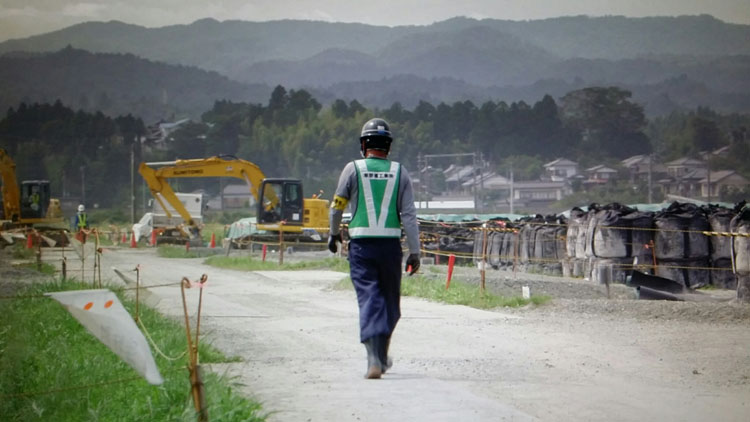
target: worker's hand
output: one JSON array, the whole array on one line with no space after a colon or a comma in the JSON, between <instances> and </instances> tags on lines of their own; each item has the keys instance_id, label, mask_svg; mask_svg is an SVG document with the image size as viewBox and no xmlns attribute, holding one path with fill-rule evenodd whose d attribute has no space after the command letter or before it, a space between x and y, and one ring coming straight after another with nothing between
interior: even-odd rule
<instances>
[{"instance_id":1,"label":"worker's hand","mask_svg":"<svg viewBox=\"0 0 750 422\"><path fill-rule=\"evenodd\" d=\"M406 262L405 271L409 271L409 275L414 275L412 274L416 273L420 266L420 262L419 255L417 254L410 254L407 259Z\"/></svg>"},{"instance_id":2,"label":"worker's hand","mask_svg":"<svg viewBox=\"0 0 750 422\"><path fill-rule=\"evenodd\" d=\"M335 235L331 234L329 235L328 242L328 249L333 253L337 253L338 249L336 243L337 242L342 243L342 237L341 233Z\"/></svg>"}]
</instances>

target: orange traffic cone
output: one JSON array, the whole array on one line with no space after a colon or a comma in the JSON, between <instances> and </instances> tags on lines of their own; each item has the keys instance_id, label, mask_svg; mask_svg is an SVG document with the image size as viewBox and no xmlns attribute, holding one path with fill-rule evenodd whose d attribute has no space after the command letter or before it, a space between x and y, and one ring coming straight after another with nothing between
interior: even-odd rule
<instances>
[{"instance_id":1,"label":"orange traffic cone","mask_svg":"<svg viewBox=\"0 0 750 422\"><path fill-rule=\"evenodd\" d=\"M130 245L131 248L135 248L137 247L134 235L134 232L131 232Z\"/></svg>"},{"instance_id":2,"label":"orange traffic cone","mask_svg":"<svg viewBox=\"0 0 750 422\"><path fill-rule=\"evenodd\" d=\"M211 239L210 242L210 248L215 248L216 246L215 233L212 233Z\"/></svg>"},{"instance_id":3,"label":"orange traffic cone","mask_svg":"<svg viewBox=\"0 0 750 422\"><path fill-rule=\"evenodd\" d=\"M187 240L185 246L186 253L187 252L189 252L190 248L190 240Z\"/></svg>"},{"instance_id":4,"label":"orange traffic cone","mask_svg":"<svg viewBox=\"0 0 750 422\"><path fill-rule=\"evenodd\" d=\"M156 234L155 230L152 230L151 237L150 245L153 247L154 246L156 246Z\"/></svg>"},{"instance_id":5,"label":"orange traffic cone","mask_svg":"<svg viewBox=\"0 0 750 422\"><path fill-rule=\"evenodd\" d=\"M30 233L27 235L27 239L26 248L28 249L32 249L33 247L33 241L32 236Z\"/></svg>"},{"instance_id":6,"label":"orange traffic cone","mask_svg":"<svg viewBox=\"0 0 750 422\"><path fill-rule=\"evenodd\" d=\"M121 242L123 244L127 243L127 240L126 233L123 232Z\"/></svg>"}]
</instances>

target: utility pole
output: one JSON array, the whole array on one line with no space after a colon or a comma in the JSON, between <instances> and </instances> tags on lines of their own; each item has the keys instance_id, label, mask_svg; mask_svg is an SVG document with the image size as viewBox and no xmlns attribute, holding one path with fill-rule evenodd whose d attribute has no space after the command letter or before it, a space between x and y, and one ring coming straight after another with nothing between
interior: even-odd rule
<instances>
[{"instance_id":1,"label":"utility pole","mask_svg":"<svg viewBox=\"0 0 750 422\"><path fill-rule=\"evenodd\" d=\"M510 214L514 214L514 177L513 166L511 162L510 165L510 210Z\"/></svg>"},{"instance_id":2,"label":"utility pole","mask_svg":"<svg viewBox=\"0 0 750 422\"><path fill-rule=\"evenodd\" d=\"M85 205L86 201L85 192L85 166L80 166L81 180L81 204Z\"/></svg>"},{"instance_id":3,"label":"utility pole","mask_svg":"<svg viewBox=\"0 0 750 422\"><path fill-rule=\"evenodd\" d=\"M711 199L711 177L710 156L710 152L707 154L709 154L706 159L707 179L707 203L710 203Z\"/></svg>"},{"instance_id":4,"label":"utility pole","mask_svg":"<svg viewBox=\"0 0 750 422\"><path fill-rule=\"evenodd\" d=\"M652 193L653 189L652 184L652 172L653 154L652 154L648 156L648 203L651 204L653 203L653 198Z\"/></svg>"},{"instance_id":5,"label":"utility pole","mask_svg":"<svg viewBox=\"0 0 750 422\"><path fill-rule=\"evenodd\" d=\"M473 182L473 189L474 205L474 209L475 213L479 213L478 199L477 175L477 162L475 153L472 157L473 169L472 168Z\"/></svg>"},{"instance_id":6,"label":"utility pole","mask_svg":"<svg viewBox=\"0 0 750 422\"><path fill-rule=\"evenodd\" d=\"M135 224L135 192L134 177L135 155L135 144L131 144L130 165L131 187L131 224Z\"/></svg>"}]
</instances>

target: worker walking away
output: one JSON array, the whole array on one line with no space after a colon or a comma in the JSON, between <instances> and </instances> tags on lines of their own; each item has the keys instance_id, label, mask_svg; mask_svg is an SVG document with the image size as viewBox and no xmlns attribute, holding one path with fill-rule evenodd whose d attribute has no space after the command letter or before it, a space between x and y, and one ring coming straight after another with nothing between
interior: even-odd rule
<instances>
[{"instance_id":1,"label":"worker walking away","mask_svg":"<svg viewBox=\"0 0 750 422\"><path fill-rule=\"evenodd\" d=\"M374 118L365 123L360 135L360 148L363 159L348 163L342 171L331 207L328 249L335 254L338 250L337 243L342 241L340 225L344 211L348 205L353 215L348 230L350 239L348 254L351 278L355 288L359 309L360 340L367 350L367 371L365 377L369 379L378 379L391 366L388 351L392 334L400 317L400 299L402 252L400 240L402 225L406 233L409 252L406 264L412 276L420 266L420 249L416 211L414 204L412 183L408 173L398 162L387 160L393 138L388 124L384 119Z\"/></svg>"},{"instance_id":2,"label":"worker walking away","mask_svg":"<svg viewBox=\"0 0 750 422\"><path fill-rule=\"evenodd\" d=\"M82 203L77 207L77 211L74 222L74 229L77 233L76 234L76 239L80 241L81 243L85 243L88 226L88 220L87 215L85 212L85 207Z\"/></svg>"}]
</instances>

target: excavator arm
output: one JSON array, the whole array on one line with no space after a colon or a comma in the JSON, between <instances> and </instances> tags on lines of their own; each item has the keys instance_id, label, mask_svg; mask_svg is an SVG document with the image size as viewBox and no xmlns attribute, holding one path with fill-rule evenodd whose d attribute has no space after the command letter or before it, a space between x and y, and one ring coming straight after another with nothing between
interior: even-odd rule
<instances>
[{"instance_id":1,"label":"excavator arm","mask_svg":"<svg viewBox=\"0 0 750 422\"><path fill-rule=\"evenodd\" d=\"M16 165L4 149L0 149L0 175L2 182L2 194L4 217L5 219L14 221L19 219L21 215L20 204L20 193L15 173Z\"/></svg>"},{"instance_id":2,"label":"excavator arm","mask_svg":"<svg viewBox=\"0 0 750 422\"><path fill-rule=\"evenodd\" d=\"M256 200L260 200L258 190L265 176L257 165L248 161L235 158L212 157L203 159L178 160L170 162L140 163L139 172L147 183L152 194L160 203L169 216L171 216L163 201L165 200L176 210L189 226L195 227L195 223L187 210L176 195L167 180L173 178L233 177L244 180L248 185L249 190ZM274 196L270 198L272 202L278 202L278 198ZM157 169L150 166L162 166Z\"/></svg>"}]
</instances>

